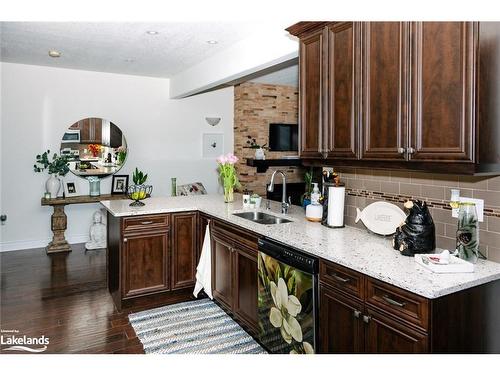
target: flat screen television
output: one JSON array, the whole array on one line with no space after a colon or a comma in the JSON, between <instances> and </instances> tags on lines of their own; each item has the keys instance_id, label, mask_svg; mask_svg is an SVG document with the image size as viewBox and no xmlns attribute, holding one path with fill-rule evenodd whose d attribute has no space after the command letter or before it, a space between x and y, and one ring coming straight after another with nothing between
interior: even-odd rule
<instances>
[{"instance_id":1,"label":"flat screen television","mask_svg":"<svg viewBox=\"0 0 500 375\"><path fill-rule=\"evenodd\" d=\"M269 147L270 151L298 151L298 124L271 123L269 126Z\"/></svg>"}]
</instances>

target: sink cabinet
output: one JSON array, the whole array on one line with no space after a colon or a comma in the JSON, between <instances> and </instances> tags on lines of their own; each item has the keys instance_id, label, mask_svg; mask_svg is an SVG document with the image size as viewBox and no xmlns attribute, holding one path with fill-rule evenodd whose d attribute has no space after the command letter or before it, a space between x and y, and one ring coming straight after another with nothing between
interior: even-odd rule
<instances>
[{"instance_id":1,"label":"sink cabinet","mask_svg":"<svg viewBox=\"0 0 500 375\"><path fill-rule=\"evenodd\" d=\"M496 67L500 52L500 22L301 22L286 29L299 38L299 65L300 155L304 165L342 165L365 168L404 169L466 174L500 174L500 141L498 137L500 72Z\"/></svg>"},{"instance_id":2,"label":"sink cabinet","mask_svg":"<svg viewBox=\"0 0 500 375\"><path fill-rule=\"evenodd\" d=\"M190 299L190 295L194 287L196 267L199 258L198 243L198 212L183 212L181 213L136 216L120 218L108 214L108 248L107 252L108 268L108 288L118 309L141 304L161 304L178 302Z\"/></svg>"},{"instance_id":3,"label":"sink cabinet","mask_svg":"<svg viewBox=\"0 0 500 375\"><path fill-rule=\"evenodd\" d=\"M238 321L253 334L257 334L257 245L258 237L254 234L216 220L211 220L212 264L212 286L214 298Z\"/></svg>"}]
</instances>

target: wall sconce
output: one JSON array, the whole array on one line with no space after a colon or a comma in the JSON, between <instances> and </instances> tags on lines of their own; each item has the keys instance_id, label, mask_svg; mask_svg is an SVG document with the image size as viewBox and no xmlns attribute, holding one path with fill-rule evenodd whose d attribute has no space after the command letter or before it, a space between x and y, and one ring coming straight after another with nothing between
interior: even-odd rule
<instances>
[{"instance_id":1,"label":"wall sconce","mask_svg":"<svg viewBox=\"0 0 500 375\"><path fill-rule=\"evenodd\" d=\"M219 117L205 117L206 122L210 125L212 126L216 126L220 122L221 118Z\"/></svg>"}]
</instances>

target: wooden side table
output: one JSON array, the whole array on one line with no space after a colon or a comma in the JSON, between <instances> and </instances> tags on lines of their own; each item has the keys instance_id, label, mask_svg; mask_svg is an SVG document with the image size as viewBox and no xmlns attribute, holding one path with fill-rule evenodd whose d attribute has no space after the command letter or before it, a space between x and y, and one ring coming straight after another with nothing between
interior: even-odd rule
<instances>
[{"instance_id":1,"label":"wooden side table","mask_svg":"<svg viewBox=\"0 0 500 375\"><path fill-rule=\"evenodd\" d=\"M53 234L53 238L46 248L47 254L65 252L70 252L71 248L65 237L65 231L67 228L67 217L63 208L67 205L74 204L95 203L106 200L112 200L127 199L126 195L118 195L104 194L106 195L94 196L80 196L64 198L41 198L41 206L53 206L53 212L51 218L51 227Z\"/></svg>"}]
</instances>

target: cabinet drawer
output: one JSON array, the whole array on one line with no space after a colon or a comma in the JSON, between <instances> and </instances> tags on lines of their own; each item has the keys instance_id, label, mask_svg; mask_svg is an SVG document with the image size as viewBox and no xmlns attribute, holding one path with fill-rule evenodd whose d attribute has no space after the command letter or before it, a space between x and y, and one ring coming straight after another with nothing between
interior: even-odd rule
<instances>
[{"instance_id":1,"label":"cabinet drawer","mask_svg":"<svg viewBox=\"0 0 500 375\"><path fill-rule=\"evenodd\" d=\"M123 230L126 231L138 231L152 229L150 228L165 227L170 224L170 215L143 215L145 216L132 217L128 217L123 219Z\"/></svg>"},{"instance_id":2,"label":"cabinet drawer","mask_svg":"<svg viewBox=\"0 0 500 375\"><path fill-rule=\"evenodd\" d=\"M320 281L321 281L330 286L341 290L347 292L347 293L356 297L362 299L364 295L363 280L364 278L362 274L348 268L329 262L321 260L320 263Z\"/></svg>"},{"instance_id":3,"label":"cabinet drawer","mask_svg":"<svg viewBox=\"0 0 500 375\"><path fill-rule=\"evenodd\" d=\"M366 303L378 308L400 319L405 322L414 324L425 329L428 329L429 305L428 300L425 298L375 279L368 278L366 292Z\"/></svg>"},{"instance_id":4,"label":"cabinet drawer","mask_svg":"<svg viewBox=\"0 0 500 375\"><path fill-rule=\"evenodd\" d=\"M258 235L257 235L250 231L242 228L237 227L228 223L218 220L212 220L210 226L211 224L211 232L224 237L231 242L232 246L244 247L253 250L256 254L258 247Z\"/></svg>"}]
</instances>

